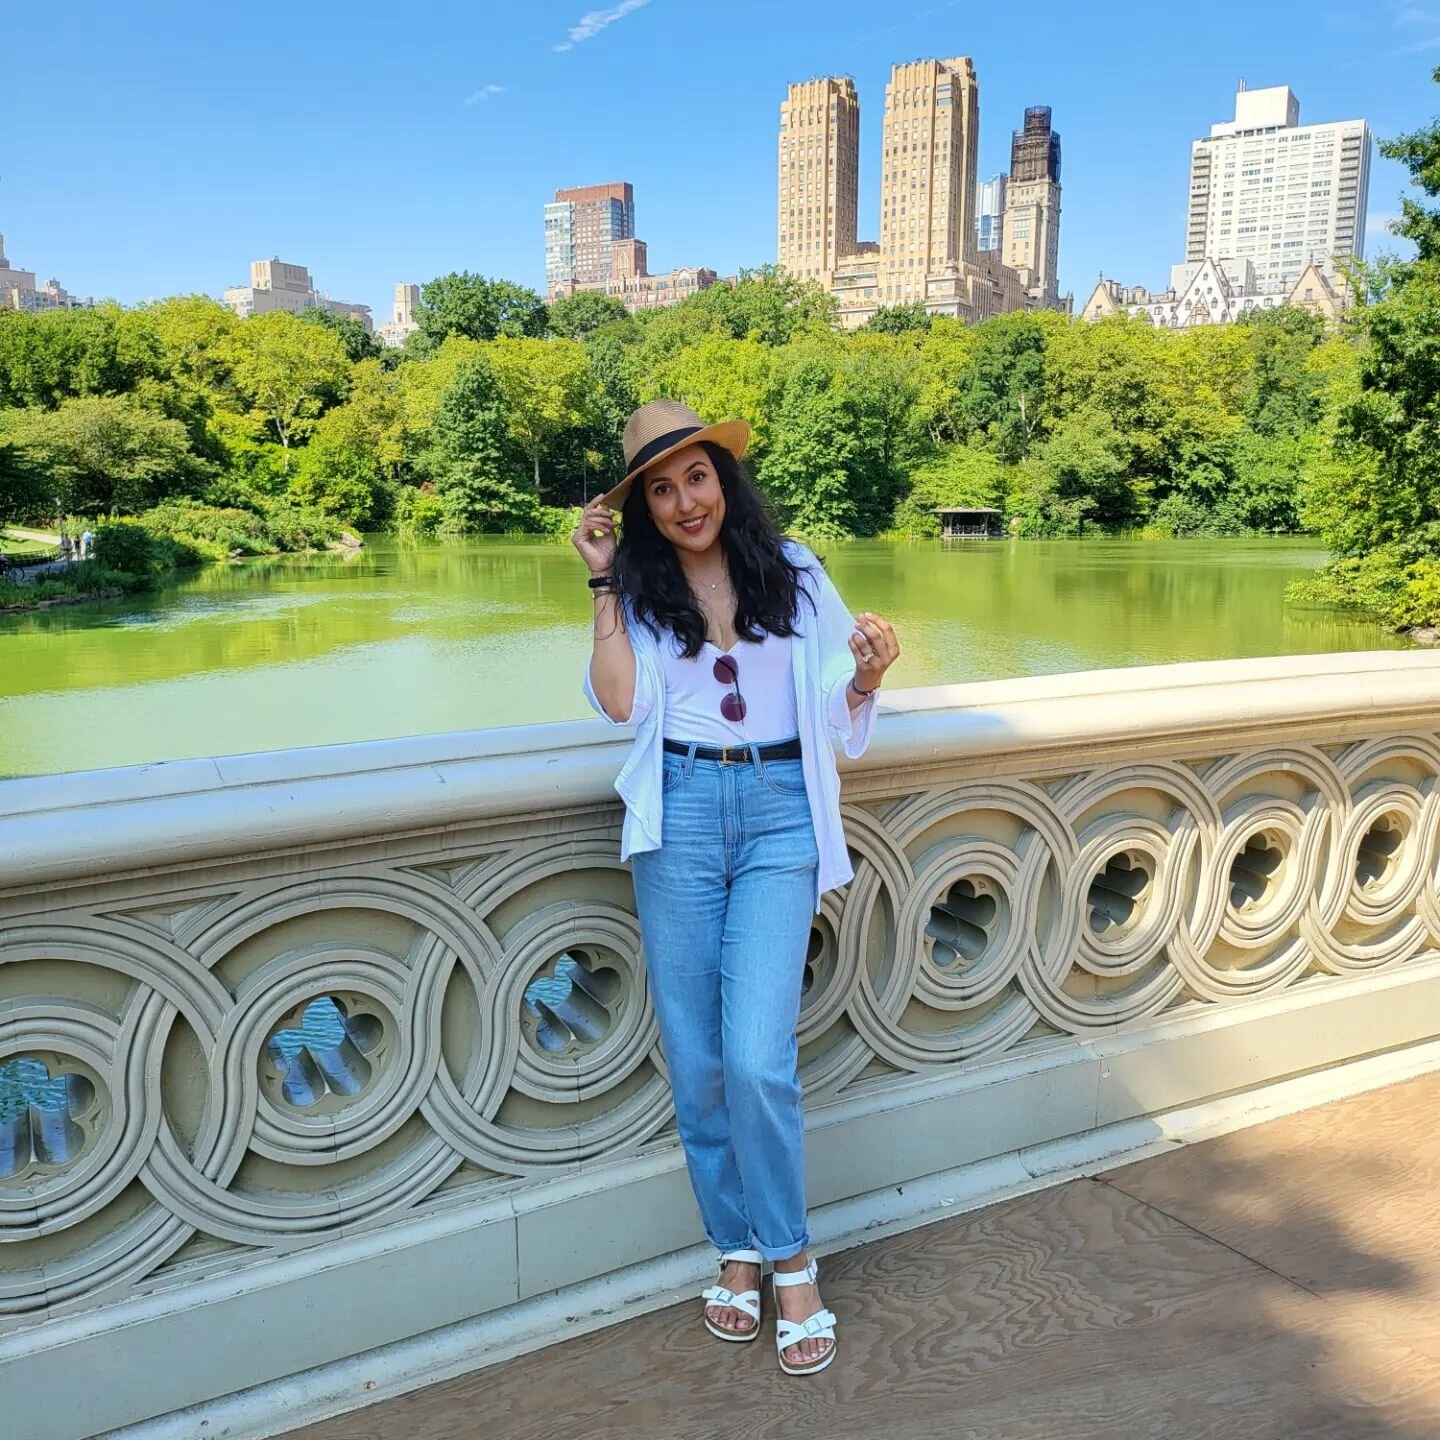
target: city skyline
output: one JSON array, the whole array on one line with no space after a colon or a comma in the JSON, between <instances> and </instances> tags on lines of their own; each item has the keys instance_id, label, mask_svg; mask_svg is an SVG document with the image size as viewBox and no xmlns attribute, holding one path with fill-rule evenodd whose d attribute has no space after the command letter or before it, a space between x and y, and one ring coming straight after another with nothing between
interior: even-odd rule
<instances>
[{"instance_id":1,"label":"city skyline","mask_svg":"<svg viewBox=\"0 0 1440 1440\"><path fill-rule=\"evenodd\" d=\"M464 268L546 289L535 215L559 188L624 177L646 196L640 226L653 254L730 273L775 259L774 101L797 76L852 75L861 94L882 94L889 67L914 55L969 54L985 97L979 176L1007 171L1010 134L1028 106L1050 105L1065 136L1065 214L1058 289L1087 293L1100 270L1157 286L1184 252L1189 154L1245 77L1253 88L1289 85L1313 122L1363 117L1381 139L1425 122L1436 108L1430 70L1440 55L1440 20L1428 27L1414 7L1335 8L1319 20L1298 3L1270 6L1214 59L1189 53L1178 74L1139 62L1185 44L1187 25L1134 4L1105 4L1100 26L1057 5L1038 5L1023 31L950 2L895 20L847 0L772 10L747 0L724 6L726 23L705 31L704 64L687 77L671 63L681 39L714 10L693 0L650 0L570 41L581 12L446 18L454 43L387 49L384 86L370 91L343 67L264 67L244 76L217 73L208 58L223 18L170 3L129 6L124 17L87 0L47 23L64 68L13 75L4 109L10 135L35 137L13 150L0 183L0 223L20 264L63 277L70 290L129 303L176 293L223 294L257 255L295 256L335 295L388 315L394 285ZM321 3L294 17L299 35L341 49L379 39L385 12L365 1L350 9ZM1405 185L1402 167L1375 157L1366 254L1398 244L1383 231ZM877 211L882 119L874 103L860 118L860 213ZM1143 22L1144 53L1114 41L1127 22ZM1124 74L1124 85L1096 85L1099 73ZM414 22L423 31L436 14L421 7Z\"/></svg>"}]
</instances>

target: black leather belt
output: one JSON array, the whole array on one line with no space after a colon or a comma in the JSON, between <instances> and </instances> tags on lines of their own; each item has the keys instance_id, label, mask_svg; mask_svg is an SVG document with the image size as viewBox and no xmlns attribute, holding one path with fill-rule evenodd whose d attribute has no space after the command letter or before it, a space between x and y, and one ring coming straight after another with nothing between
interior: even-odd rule
<instances>
[{"instance_id":1,"label":"black leather belt","mask_svg":"<svg viewBox=\"0 0 1440 1440\"><path fill-rule=\"evenodd\" d=\"M695 759L703 761L717 762L723 765L751 763L752 751L757 752L761 762L796 760L802 757L802 742L798 739L756 746L747 745L720 747L697 745L694 750ZM689 755L690 745L667 738L663 740L663 749L668 753L679 755Z\"/></svg>"}]
</instances>

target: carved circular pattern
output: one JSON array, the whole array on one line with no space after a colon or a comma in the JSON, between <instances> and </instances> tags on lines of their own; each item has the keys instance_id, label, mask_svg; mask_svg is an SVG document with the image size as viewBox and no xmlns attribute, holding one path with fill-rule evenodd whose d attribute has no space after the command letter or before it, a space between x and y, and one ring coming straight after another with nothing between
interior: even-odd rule
<instances>
[{"instance_id":1,"label":"carved circular pattern","mask_svg":"<svg viewBox=\"0 0 1440 1440\"><path fill-rule=\"evenodd\" d=\"M291 1246L413 1211L467 1162L487 1177L525 1177L637 1150L670 1123L670 1097L629 889L609 829L436 858L434 870L373 865L301 880L254 880L210 894L163 922L80 910L16 925L0 936L4 959L73 962L114 972L130 989L115 1013L70 997L34 995L0 1013L0 1241L76 1235L73 1248L0 1272L0 1317L44 1314L127 1286L156 1269L195 1233L266 1250ZM1036 1032L1083 1035L1146 1019L1180 1000L1220 1002L1282 987L1315 970L1341 974L1399 964L1440 941L1440 746L1428 735L1360 741L1331 753L1312 746L1272 747L1194 764L1140 760L1041 783L996 777L844 810L856 877L845 890L825 896L806 945L798 1035L807 1094L832 1095L857 1078L946 1067L1004 1051ZM410 935L404 944L327 942L326 912L373 916L375 933ZM193 1115L161 1084L167 1054L192 1056ZM114 1224L77 1228L116 1204Z\"/></svg>"}]
</instances>

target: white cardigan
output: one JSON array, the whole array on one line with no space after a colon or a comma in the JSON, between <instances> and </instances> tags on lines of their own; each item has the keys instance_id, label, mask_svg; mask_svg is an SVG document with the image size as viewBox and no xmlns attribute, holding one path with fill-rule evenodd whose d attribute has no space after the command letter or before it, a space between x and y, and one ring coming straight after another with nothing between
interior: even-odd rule
<instances>
[{"instance_id":1,"label":"white cardigan","mask_svg":"<svg viewBox=\"0 0 1440 1440\"><path fill-rule=\"evenodd\" d=\"M847 757L859 758L870 743L877 705L872 695L852 715L845 690L854 672L854 659L847 643L857 624L815 556L802 545L786 540L786 553L804 570L796 636L791 652L803 770L818 850L816 909L824 892L848 882L853 876L840 815L840 783L831 737L843 744ZM662 772L665 696L659 637L635 621L626 604L627 629L637 665L633 710L625 724L636 727L635 743L614 784L626 807L620 859L660 847L663 815ZM601 716L614 724L595 696L587 666L583 689L587 699Z\"/></svg>"}]
</instances>

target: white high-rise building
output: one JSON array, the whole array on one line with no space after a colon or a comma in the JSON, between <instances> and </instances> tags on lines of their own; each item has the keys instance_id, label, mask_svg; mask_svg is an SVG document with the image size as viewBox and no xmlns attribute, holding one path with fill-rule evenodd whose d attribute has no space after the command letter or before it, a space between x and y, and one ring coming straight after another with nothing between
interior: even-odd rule
<instances>
[{"instance_id":1,"label":"white high-rise building","mask_svg":"<svg viewBox=\"0 0 1440 1440\"><path fill-rule=\"evenodd\" d=\"M1193 141L1185 261L1228 258L1252 262L1262 291L1273 294L1290 290L1308 265L1314 262L1328 278L1337 275L1337 262L1362 257L1373 137L1364 119L1301 126L1298 100L1288 86L1248 90L1242 86L1236 97L1235 120L1212 125L1210 136Z\"/></svg>"}]
</instances>

